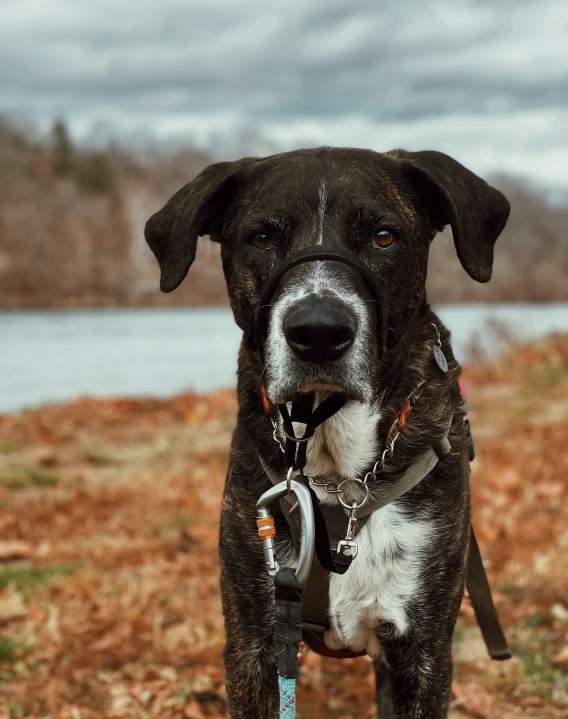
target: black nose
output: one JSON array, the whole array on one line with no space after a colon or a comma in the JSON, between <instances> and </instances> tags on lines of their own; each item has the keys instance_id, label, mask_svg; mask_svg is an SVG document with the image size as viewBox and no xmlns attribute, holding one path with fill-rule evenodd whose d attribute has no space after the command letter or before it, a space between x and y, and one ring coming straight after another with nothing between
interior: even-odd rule
<instances>
[{"instance_id":1,"label":"black nose","mask_svg":"<svg viewBox=\"0 0 568 719\"><path fill-rule=\"evenodd\" d=\"M317 364L321 364L339 359L344 355L353 343L357 326L356 318L352 311L336 298L321 298L313 297L305 300L290 309L286 315L283 324L284 334L288 344L300 359Z\"/></svg>"}]
</instances>

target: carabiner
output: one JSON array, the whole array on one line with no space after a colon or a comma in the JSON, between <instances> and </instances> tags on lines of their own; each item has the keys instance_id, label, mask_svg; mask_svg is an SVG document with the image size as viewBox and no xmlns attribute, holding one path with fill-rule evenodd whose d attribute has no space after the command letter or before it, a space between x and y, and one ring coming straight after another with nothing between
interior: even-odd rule
<instances>
[{"instance_id":1,"label":"carabiner","mask_svg":"<svg viewBox=\"0 0 568 719\"><path fill-rule=\"evenodd\" d=\"M296 578L301 586L304 586L310 573L315 545L315 528L312 501L309 491L304 485L296 480L291 478L274 486L263 493L257 502L256 506L258 518L262 518L270 516L268 507L275 501L291 493L297 497L300 511L301 523L300 546L298 561L295 571ZM275 557L275 545L273 537L262 538L266 567L270 576L275 576L280 568Z\"/></svg>"}]
</instances>

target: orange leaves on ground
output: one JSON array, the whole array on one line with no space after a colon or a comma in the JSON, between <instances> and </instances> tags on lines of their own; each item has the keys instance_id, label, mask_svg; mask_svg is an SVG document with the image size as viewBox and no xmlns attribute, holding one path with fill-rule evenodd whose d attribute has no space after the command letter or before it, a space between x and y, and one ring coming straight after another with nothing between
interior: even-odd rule
<instances>
[{"instance_id":1,"label":"orange leaves on ground","mask_svg":"<svg viewBox=\"0 0 568 719\"><path fill-rule=\"evenodd\" d=\"M189 394L169 399L83 400L0 417L0 444L9 450L0 455L0 472L27 472L25 485L0 485L0 706L10 706L14 716L51 716L55 719L146 718L220 719L227 716L222 664L223 636L217 551L218 516L236 406L235 392L229 390L204 397ZM510 359L468 369L477 457L472 467L473 519L495 592L495 601L516 655L512 662L497 665L488 659L467 598L463 602L455 642L455 676L450 717L502 719L519 715L549 719L568 715L567 659L568 617L566 530L568 526L568 338L558 338L510 353ZM299 716L308 719L322 716L375 718L373 666L369 659L329 660L304 650L298 684ZM58 478L43 474L37 468L56 472Z\"/></svg>"}]
</instances>

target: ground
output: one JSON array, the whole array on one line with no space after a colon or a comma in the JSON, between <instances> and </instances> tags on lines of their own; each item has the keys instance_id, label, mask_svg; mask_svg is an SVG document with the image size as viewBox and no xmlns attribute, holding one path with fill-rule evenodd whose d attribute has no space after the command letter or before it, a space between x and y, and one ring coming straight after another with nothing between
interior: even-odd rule
<instances>
[{"instance_id":1,"label":"ground","mask_svg":"<svg viewBox=\"0 0 568 719\"><path fill-rule=\"evenodd\" d=\"M236 407L234 390L204 396L184 395L166 400L80 400L0 417L0 716L69 719L152 717L196 719L227 716L223 682L222 652L224 640L218 583L217 535L220 501ZM513 348L497 362L474 364L465 369L472 408L472 423L478 456L472 466L473 519L503 623L515 656L509 663L490 662L465 597L455 634L455 670L450 717L506 718L522 716L542 719L568 717L568 505L565 501L568 477L568 336L558 336L529 346ZM299 717L375 717L372 667L368 659L327 660L304 650L299 683Z\"/></svg>"}]
</instances>

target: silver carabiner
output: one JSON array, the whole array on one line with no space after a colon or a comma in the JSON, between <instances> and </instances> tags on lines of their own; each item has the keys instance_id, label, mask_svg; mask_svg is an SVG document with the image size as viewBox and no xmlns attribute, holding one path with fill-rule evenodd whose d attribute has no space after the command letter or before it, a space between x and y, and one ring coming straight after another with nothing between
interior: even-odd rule
<instances>
[{"instance_id":1,"label":"silver carabiner","mask_svg":"<svg viewBox=\"0 0 568 719\"><path fill-rule=\"evenodd\" d=\"M289 477L288 479L272 487L262 494L256 504L257 514L259 518L271 516L268 507L275 501L291 493L297 496L301 520L300 548L297 566L295 570L295 574L299 584L304 587L311 569L315 544L315 528L312 502L309 490L301 483ZM266 567L270 576L275 576L280 568L275 556L275 545L273 537L262 538Z\"/></svg>"}]
</instances>

